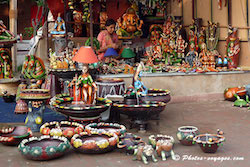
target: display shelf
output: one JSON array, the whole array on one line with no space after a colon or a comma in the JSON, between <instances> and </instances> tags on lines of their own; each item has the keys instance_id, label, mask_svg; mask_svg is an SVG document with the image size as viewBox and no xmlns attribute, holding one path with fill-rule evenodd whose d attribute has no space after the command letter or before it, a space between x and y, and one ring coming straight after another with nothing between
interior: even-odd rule
<instances>
[{"instance_id":1,"label":"display shelf","mask_svg":"<svg viewBox=\"0 0 250 167\"><path fill-rule=\"evenodd\" d=\"M194 73L175 72L170 72L148 73L145 72L141 75L144 77L156 77L173 76L182 76L199 75L220 75L233 74L237 74L250 73L250 69L249 71L232 71L218 72L214 72L198 73ZM133 74L109 74L105 75L99 75L100 78L129 78L133 77Z\"/></svg>"}]
</instances>

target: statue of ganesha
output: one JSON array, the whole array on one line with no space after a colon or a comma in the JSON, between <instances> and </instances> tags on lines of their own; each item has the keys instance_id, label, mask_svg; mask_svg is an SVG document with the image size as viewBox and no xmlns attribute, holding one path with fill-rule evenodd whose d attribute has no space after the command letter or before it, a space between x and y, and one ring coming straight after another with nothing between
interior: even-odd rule
<instances>
[{"instance_id":1,"label":"statue of ganesha","mask_svg":"<svg viewBox=\"0 0 250 167\"><path fill-rule=\"evenodd\" d=\"M122 19L120 18L117 20L119 28L118 27L117 33L119 38L123 38L125 37L130 38L134 36L141 36L142 34L142 30L141 30L143 23L143 22L136 13L136 11L132 8L128 8L126 12L122 17Z\"/></svg>"}]
</instances>

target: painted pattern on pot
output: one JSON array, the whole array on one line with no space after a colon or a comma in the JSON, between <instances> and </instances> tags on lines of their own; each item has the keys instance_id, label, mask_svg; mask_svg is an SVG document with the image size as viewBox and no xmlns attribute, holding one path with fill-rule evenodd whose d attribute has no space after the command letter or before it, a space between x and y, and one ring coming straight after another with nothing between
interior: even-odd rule
<instances>
[{"instance_id":1,"label":"painted pattern on pot","mask_svg":"<svg viewBox=\"0 0 250 167\"><path fill-rule=\"evenodd\" d=\"M16 145L20 144L20 142L24 139L26 139L32 136L32 132L29 127L23 126L18 126L14 127L4 128L0 129L0 143L7 145Z\"/></svg>"},{"instance_id":2,"label":"painted pattern on pot","mask_svg":"<svg viewBox=\"0 0 250 167\"><path fill-rule=\"evenodd\" d=\"M115 148L119 140L118 136L114 133L109 132L105 131L101 132L96 130L94 132L94 130L89 133L87 132L83 132L79 134L74 135L71 140L71 144L76 151L83 153L103 153L111 151Z\"/></svg>"},{"instance_id":3,"label":"painted pattern on pot","mask_svg":"<svg viewBox=\"0 0 250 167\"><path fill-rule=\"evenodd\" d=\"M202 134L197 136L192 140L198 144L199 144L200 147L204 153L215 153L220 145L222 146L223 144L221 143L225 141L225 137L221 135L215 134Z\"/></svg>"},{"instance_id":4,"label":"painted pattern on pot","mask_svg":"<svg viewBox=\"0 0 250 167\"><path fill-rule=\"evenodd\" d=\"M199 134L198 129L197 127L191 126L183 126L178 128L177 137L181 144L188 146L192 146L194 144L193 142L193 138L197 135Z\"/></svg>"},{"instance_id":5,"label":"painted pattern on pot","mask_svg":"<svg viewBox=\"0 0 250 167\"><path fill-rule=\"evenodd\" d=\"M126 131L126 127L123 125L122 125L115 123L105 123L102 122L98 123L93 123L89 124L85 127L85 131L87 131L89 133L94 130L100 131L101 132L106 131L114 133L119 136L125 133Z\"/></svg>"},{"instance_id":6,"label":"painted pattern on pot","mask_svg":"<svg viewBox=\"0 0 250 167\"><path fill-rule=\"evenodd\" d=\"M76 122L63 121L59 122L54 121L52 122L46 123L42 125L40 129L40 133L44 135L57 136L63 136L69 138L71 138L74 134L78 134L84 131L84 126Z\"/></svg>"},{"instance_id":7,"label":"painted pattern on pot","mask_svg":"<svg viewBox=\"0 0 250 167\"><path fill-rule=\"evenodd\" d=\"M18 149L21 153L22 155L28 159L35 160L47 160L56 158L61 156L70 148L70 144L67 139L68 138L55 136L51 137L47 135L44 135L39 138L35 137L32 137L28 139L25 139L19 144Z\"/></svg>"}]
</instances>

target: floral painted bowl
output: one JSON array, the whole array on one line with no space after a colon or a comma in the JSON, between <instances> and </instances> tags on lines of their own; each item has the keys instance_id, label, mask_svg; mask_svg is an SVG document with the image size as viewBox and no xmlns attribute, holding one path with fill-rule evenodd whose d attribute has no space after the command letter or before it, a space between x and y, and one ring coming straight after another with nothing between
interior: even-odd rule
<instances>
[{"instance_id":1,"label":"floral painted bowl","mask_svg":"<svg viewBox=\"0 0 250 167\"><path fill-rule=\"evenodd\" d=\"M46 123L42 125L40 129L40 133L44 135L57 136L63 136L68 138L69 140L74 134L78 134L84 131L84 129L83 125L80 124L75 122L63 121L59 122L53 121L55 122Z\"/></svg>"},{"instance_id":2,"label":"floral painted bowl","mask_svg":"<svg viewBox=\"0 0 250 167\"><path fill-rule=\"evenodd\" d=\"M200 147L204 153L215 153L220 145L222 146L223 144L221 143L225 141L225 137L221 136L223 135L213 134L202 134L197 136L193 139L194 141L195 142L200 145Z\"/></svg>"},{"instance_id":3,"label":"floral painted bowl","mask_svg":"<svg viewBox=\"0 0 250 167\"><path fill-rule=\"evenodd\" d=\"M4 128L0 129L0 143L1 143L5 145L16 145L20 144L20 142L24 139L26 139L32 136L32 133L30 129L25 126L18 126L14 127Z\"/></svg>"},{"instance_id":4,"label":"floral painted bowl","mask_svg":"<svg viewBox=\"0 0 250 167\"><path fill-rule=\"evenodd\" d=\"M122 125L115 123L105 123L101 122L99 123L93 123L89 124L85 127L85 131L87 131L89 133L94 130L101 131L99 132L103 131L106 131L114 133L119 136L125 133L126 131L126 127L123 125Z\"/></svg>"},{"instance_id":5,"label":"floral painted bowl","mask_svg":"<svg viewBox=\"0 0 250 167\"><path fill-rule=\"evenodd\" d=\"M198 129L197 127L191 126L183 126L178 128L177 137L181 144L188 146L192 146L194 144L193 142L193 138L197 135L199 134Z\"/></svg>"},{"instance_id":6,"label":"floral painted bowl","mask_svg":"<svg viewBox=\"0 0 250 167\"><path fill-rule=\"evenodd\" d=\"M44 135L39 138L35 137L32 137L28 139L24 139L19 145L18 148L22 155L28 159L35 160L48 160L60 157L65 154L66 151L69 150L70 146L70 144L67 138L63 137L53 136L53 137L46 135Z\"/></svg>"},{"instance_id":7,"label":"floral painted bowl","mask_svg":"<svg viewBox=\"0 0 250 167\"><path fill-rule=\"evenodd\" d=\"M109 132L105 131L101 132L95 131L91 131L90 133L86 132L83 132L79 134L74 135L71 139L71 144L76 151L83 153L105 153L113 150L116 146L119 140L118 136L114 133Z\"/></svg>"}]
</instances>

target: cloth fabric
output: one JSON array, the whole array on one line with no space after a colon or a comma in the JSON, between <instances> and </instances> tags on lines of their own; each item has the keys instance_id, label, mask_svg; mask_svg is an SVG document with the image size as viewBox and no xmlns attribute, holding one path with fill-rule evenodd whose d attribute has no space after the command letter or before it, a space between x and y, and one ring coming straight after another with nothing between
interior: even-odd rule
<instances>
[{"instance_id":1,"label":"cloth fabric","mask_svg":"<svg viewBox=\"0 0 250 167\"><path fill-rule=\"evenodd\" d=\"M107 47L107 46L111 46L112 43L117 43L118 41L118 37L116 33L113 33L112 35L108 33L108 31L106 30L101 31L98 35L97 40L98 40L100 44L100 48ZM98 56L99 60L103 60L104 56L104 52L100 53Z\"/></svg>"}]
</instances>

